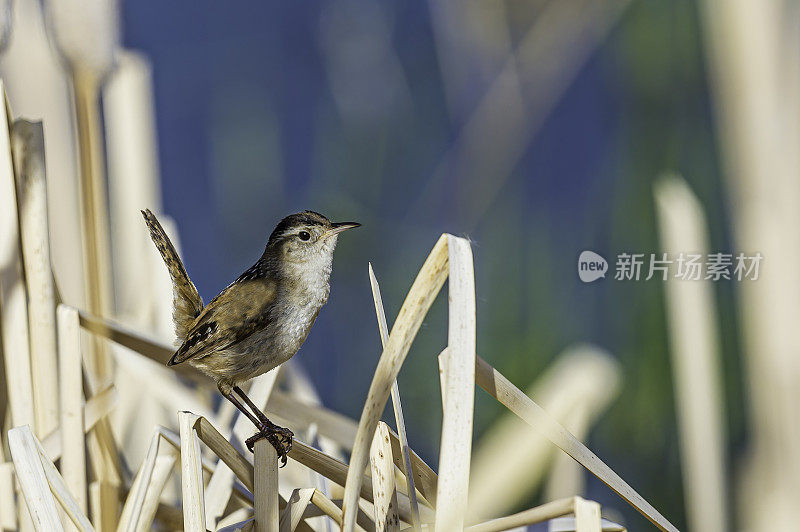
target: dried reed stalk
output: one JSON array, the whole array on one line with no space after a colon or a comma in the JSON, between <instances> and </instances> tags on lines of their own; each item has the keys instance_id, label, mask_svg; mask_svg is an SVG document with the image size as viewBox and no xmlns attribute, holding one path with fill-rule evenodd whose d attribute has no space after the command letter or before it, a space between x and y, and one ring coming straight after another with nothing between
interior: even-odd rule
<instances>
[{"instance_id":1,"label":"dried reed stalk","mask_svg":"<svg viewBox=\"0 0 800 532\"><path fill-rule=\"evenodd\" d=\"M468 527L464 531L471 532L497 532L539 523L562 516L570 514L576 514L576 532L600 532L600 519L599 504L586 501L579 497L571 497L550 502L534 508L509 516L496 519Z\"/></svg>"},{"instance_id":2,"label":"dried reed stalk","mask_svg":"<svg viewBox=\"0 0 800 532\"><path fill-rule=\"evenodd\" d=\"M17 120L13 124L11 136L14 158L19 209L19 222L28 304L28 321L30 337L30 351L36 425L36 434L45 435L57 427L59 419L58 394L58 369L56 339L55 297L50 258L45 170L44 140L42 123Z\"/></svg>"},{"instance_id":3,"label":"dried reed stalk","mask_svg":"<svg viewBox=\"0 0 800 532\"><path fill-rule=\"evenodd\" d=\"M576 532L601 532L601 518L600 505L593 501L588 501L576 496L575 501L575 526Z\"/></svg>"},{"instance_id":4,"label":"dried reed stalk","mask_svg":"<svg viewBox=\"0 0 800 532\"><path fill-rule=\"evenodd\" d=\"M558 452L541 432L509 412L490 427L474 454L470 487L468 523L474 523L489 517L499 517L531 497L535 488L539 486L550 464L552 468L547 478L555 482L570 482L573 466L579 469L576 474L583 478L583 468L569 456ZM555 360L526 391L526 395L535 398L551 416L565 425L577 413L578 422L568 429L578 436L586 433L590 424L616 394L619 385L620 371L616 362L609 354L589 346L571 348L559 355ZM566 471L556 471L559 458L563 458L570 468ZM581 494L580 483L572 482L570 496ZM544 500L560 500L563 496L550 497L547 489ZM509 446L508 441L514 441L515 445Z\"/></svg>"},{"instance_id":5,"label":"dried reed stalk","mask_svg":"<svg viewBox=\"0 0 800 532\"><path fill-rule=\"evenodd\" d=\"M82 380L81 370L82 366L79 319L76 310L60 304L57 312L60 390L60 417L61 455L60 468L68 488L75 497L82 511L87 513L86 482L87 474L84 441L84 414Z\"/></svg>"},{"instance_id":6,"label":"dried reed stalk","mask_svg":"<svg viewBox=\"0 0 800 532\"><path fill-rule=\"evenodd\" d=\"M343 527L347 531L352 530L355 522L355 512L349 513L347 508L356 508L363 478L358 472L363 470L366 464L368 447L390 392L391 383L395 380L406 355L424 317L447 276L449 235L443 235L437 242L417 276L400 311L374 375L360 421L351 459L343 501L344 519ZM554 443L610 487L659 528L670 532L678 530L602 461L542 409L481 358L476 356L477 366L474 370L477 383L521 418L542 432ZM437 499L437 507L441 510L441 502ZM443 491L438 487L438 496Z\"/></svg>"},{"instance_id":7,"label":"dried reed stalk","mask_svg":"<svg viewBox=\"0 0 800 532\"><path fill-rule=\"evenodd\" d=\"M283 393L276 391L271 394L267 410L278 414L286 419L295 419L301 422L316 423L325 434L336 439L346 447L352 447L355 431L355 423L341 414L290 400ZM85 312L80 312L81 325L95 334L99 334L154 360L159 361L166 360L173 349L154 339L112 321L95 317ZM338 460L310 448L295 440L293 451L288 455L338 484L344 485L347 467ZM434 471L411 450L411 461L417 483L417 497L424 501L435 500L437 477ZM393 450L393 457L397 466L402 466L402 453L397 435L390 431ZM400 514L403 521L411 523L410 504L407 497L400 497ZM208 387L214 387L213 383L193 369L188 369L184 375ZM202 428L216 432L208 421L200 417L201 429L200 434L203 434ZM368 488L363 490L363 496L371 501L371 483ZM218 432L218 443L227 442Z\"/></svg>"},{"instance_id":8,"label":"dried reed stalk","mask_svg":"<svg viewBox=\"0 0 800 532\"><path fill-rule=\"evenodd\" d=\"M578 345L567 350L562 356L563 362L556 365L552 381L545 381L539 384L543 387L526 394L530 397L542 397L544 393L554 401L559 401L559 395L568 398L569 410L565 415L563 421L556 417L580 441L586 440L592 427L617 397L621 388L622 370L618 361L608 353L598 347L589 345ZM585 494L586 484L584 469L580 464L564 453L556 453L553 464L547 477L543 496L546 501ZM550 411L547 404L543 404L544 409Z\"/></svg>"},{"instance_id":9,"label":"dried reed stalk","mask_svg":"<svg viewBox=\"0 0 800 532\"><path fill-rule=\"evenodd\" d=\"M94 334L110 340L149 358L164 366L175 351L173 347L146 334L137 331L108 319L104 319L83 310L79 310L80 323L83 328ZM212 380L190 366L178 365L173 368L180 375L193 381L216 389Z\"/></svg>"},{"instance_id":10,"label":"dried reed stalk","mask_svg":"<svg viewBox=\"0 0 800 532\"><path fill-rule=\"evenodd\" d=\"M244 488L253 493L254 519L242 514L241 526L263 530L308 528L304 520L312 505L347 530L374 530L377 526L358 508L359 499L373 505L379 531L403 522L414 524L418 507L420 523L435 523L439 530L461 529L466 516L475 382L532 425L634 505L663 530L675 529L594 455L525 395L475 354L475 297L471 250L466 240L443 234L420 271L387 340L359 424L323 408L296 401L279 392L273 392L275 373L263 376L251 390L261 403L326 437L352 451L350 467L332 456L296 440L289 457L344 489L342 509L321 491L311 488L295 492L288 503L278 495L276 455L267 441L257 443L255 467L205 418L188 412L179 413L180 437L161 427L152 436L146 457L131 484L119 522L118 530L146 530L159 511L165 523L175 514L168 506L159 507L159 497L180 453L182 476L184 528L188 530L206 530L206 516L222 523L225 504L233 489L239 500L250 504ZM378 422L403 361L425 314L448 276L450 297L450 323L443 375L443 432L440 453L441 479L394 432ZM73 452L74 440L82 441L87 426L96 426L113 407L114 390L109 388L87 401L83 423L73 420L47 437L40 453L41 472L69 516L83 530L83 509L70 492L80 484L71 479L69 490L59 474L52 475L50 458ZM67 331L61 351L72 360L80 354L74 341L78 320L84 328L132 348L158 361L171 354L172 348L116 324L62 307L58 315ZM574 498L572 507L580 531L599 530L599 506ZM74 373L61 376L65 379L65 407L73 413L81 400ZM210 473L217 505L212 513L207 506L204 471ZM377 283L371 274L380 327L386 329ZM89 488L97 501L111 495L102 491L113 487L99 482ZM218 459L216 463L199 452L201 440ZM242 438L246 425L243 421L233 432L234 438ZM110 519L107 504L98 515L100 522ZM41 486L25 481L32 494L41 492ZM371 470L366 468L368 456L371 447L374 460ZM238 487L231 475L235 475L245 488ZM429 500L437 504L437 513L433 513ZM198 377L197 382L207 385L209 380ZM397 427L405 427L401 417ZM170 445L159 446L162 439Z\"/></svg>"},{"instance_id":11,"label":"dried reed stalk","mask_svg":"<svg viewBox=\"0 0 800 532\"><path fill-rule=\"evenodd\" d=\"M159 433L155 432L151 438L151 442L144 460L140 468L135 476L121 513L117 527L117 532L135 531L143 509L145 499L150 482L152 478L158 456L159 444L161 439Z\"/></svg>"},{"instance_id":12,"label":"dried reed stalk","mask_svg":"<svg viewBox=\"0 0 800 532\"><path fill-rule=\"evenodd\" d=\"M315 489L312 495L311 502L325 514L333 519L338 526L341 527L343 518L342 510L322 493ZM362 528L356 525L356 530L363 532Z\"/></svg>"},{"instance_id":13,"label":"dried reed stalk","mask_svg":"<svg viewBox=\"0 0 800 532\"><path fill-rule=\"evenodd\" d=\"M28 316L18 220L17 198L10 135L10 109L6 98L4 85L0 81L0 125L0 179L0 269L2 273L0 277L0 324L7 394L12 426L36 426L29 348ZM20 526L24 527L28 520L23 497L18 496L17 514L21 520Z\"/></svg>"},{"instance_id":14,"label":"dried reed stalk","mask_svg":"<svg viewBox=\"0 0 800 532\"><path fill-rule=\"evenodd\" d=\"M63 478L60 474L36 437L32 436L33 442L38 453L38 457L42 464L51 491L73 524L79 532L95 532L84 511L75 499L65 483Z\"/></svg>"},{"instance_id":15,"label":"dried reed stalk","mask_svg":"<svg viewBox=\"0 0 800 532\"><path fill-rule=\"evenodd\" d=\"M240 508L231 512L223 518L215 529L218 532L230 532L236 530L241 530L242 527L254 519L253 514L253 508Z\"/></svg>"},{"instance_id":16,"label":"dried reed stalk","mask_svg":"<svg viewBox=\"0 0 800 532\"><path fill-rule=\"evenodd\" d=\"M287 502L287 505L280 517L279 528L280 532L293 532L299 525L306 509L311 502L312 496L316 490L313 488L306 488L302 489L294 489Z\"/></svg>"},{"instance_id":17,"label":"dried reed stalk","mask_svg":"<svg viewBox=\"0 0 800 532\"><path fill-rule=\"evenodd\" d=\"M109 386L93 396L87 401L83 407L83 432L88 434L93 430L100 421L108 416L115 408L118 402L118 394L115 386ZM55 459L59 459L62 455L62 441L61 428L59 427L48 435L42 440L42 444L48 455ZM79 444L73 441L68 445L75 447Z\"/></svg>"},{"instance_id":18,"label":"dried reed stalk","mask_svg":"<svg viewBox=\"0 0 800 532\"><path fill-rule=\"evenodd\" d=\"M204 418L195 416L192 425L198 436L237 476L248 490L255 492L258 488L255 481L255 473L252 465ZM342 484L346 476L347 466L335 459L317 450L310 447L295 439L292 450L289 455L290 458L322 474L335 482ZM327 498L319 491L311 501L315 504L326 504ZM168 432L162 430L162 434L174 445L181 445L174 436L170 436ZM371 483L368 478L364 489L371 489ZM406 499L404 515L408 516L408 504ZM365 498L371 501L373 497L365 492ZM208 465L207 470L214 471L213 466ZM325 508L319 508L325 512Z\"/></svg>"},{"instance_id":19,"label":"dried reed stalk","mask_svg":"<svg viewBox=\"0 0 800 532\"><path fill-rule=\"evenodd\" d=\"M430 507L435 507L438 476L429 465L422 460L413 450L409 448L410 455L413 473L415 478L415 497L422 503ZM402 474L404 471L404 455L398 435L389 428L389 433L392 449L392 457L396 466Z\"/></svg>"},{"instance_id":20,"label":"dried reed stalk","mask_svg":"<svg viewBox=\"0 0 800 532\"><path fill-rule=\"evenodd\" d=\"M138 532L145 532L151 530L151 524L157 512L160 500L160 496L170 475L174 468L179 456L177 452L173 452L158 457L147 488L135 531Z\"/></svg>"},{"instance_id":21,"label":"dried reed stalk","mask_svg":"<svg viewBox=\"0 0 800 532\"><path fill-rule=\"evenodd\" d=\"M110 315L112 303L109 229L106 201L106 189L102 143L102 126L99 111L99 78L96 72L77 63L72 72L79 155L82 227L84 256L84 283L89 311L98 316ZM119 461L108 421L101 421L89 440L89 451L98 473L97 487L92 491L99 498L93 506L101 517L95 517L94 523L104 530L114 527L117 512L119 477L116 473ZM95 336L86 356L89 387L94 390L113 379L113 369L109 353L103 339Z\"/></svg>"},{"instance_id":22,"label":"dried reed stalk","mask_svg":"<svg viewBox=\"0 0 800 532\"><path fill-rule=\"evenodd\" d=\"M195 431L195 426L198 416L189 412L179 412L181 462L181 473L183 500L184 530L188 532L206 532L205 518L204 486L202 460L198 436Z\"/></svg>"},{"instance_id":23,"label":"dried reed stalk","mask_svg":"<svg viewBox=\"0 0 800 532\"><path fill-rule=\"evenodd\" d=\"M62 56L71 80L78 148L80 201L85 298L89 309L94 315L107 316L112 310L111 263L108 216L106 201L105 158L102 139L103 126L100 109L100 86L114 66L114 51L119 37L113 2L75 3L60 1L46 3L49 22L47 29L53 43ZM119 487L125 480L119 476L120 460L109 420L101 420L90 436L88 443L89 454L98 478L90 489L95 524L104 530L112 529L116 523L119 499ZM85 355L89 392L95 392L113 380L113 364L103 338L93 337L93 342Z\"/></svg>"},{"instance_id":24,"label":"dried reed stalk","mask_svg":"<svg viewBox=\"0 0 800 532\"><path fill-rule=\"evenodd\" d=\"M109 315L112 303L108 216L106 202L106 189L102 143L102 127L99 111L99 80L96 73L79 67L73 73L73 89L79 149L82 225L85 255L84 259L86 294L89 311L98 316ZM96 338L94 350L88 358L90 375L99 384L112 378L109 356L102 340Z\"/></svg>"},{"instance_id":25,"label":"dried reed stalk","mask_svg":"<svg viewBox=\"0 0 800 532\"><path fill-rule=\"evenodd\" d=\"M518 389L500 373L478 356L476 371L476 383L522 419L541 432L558 447L582 465L624 499L661 530L671 532L677 532L676 528L608 466L556 421L551 418L548 413Z\"/></svg>"},{"instance_id":26,"label":"dried reed stalk","mask_svg":"<svg viewBox=\"0 0 800 532\"><path fill-rule=\"evenodd\" d=\"M49 486L30 427L26 425L12 429L8 433L8 443L14 464L17 478L35 529L42 532L59 531L63 530L54 498Z\"/></svg>"},{"instance_id":27,"label":"dried reed stalk","mask_svg":"<svg viewBox=\"0 0 800 532\"><path fill-rule=\"evenodd\" d=\"M221 459L211 477L206 488L206 522L210 524L216 523L218 519L222 517L231 495L234 483L234 473ZM247 396L262 410L265 406L275 384L279 369L277 368L256 378L251 386ZM237 417L229 439L242 442L253 433L253 425L246 416L241 415Z\"/></svg>"},{"instance_id":28,"label":"dried reed stalk","mask_svg":"<svg viewBox=\"0 0 800 532\"><path fill-rule=\"evenodd\" d=\"M16 471L31 513L33 526L38 530L62 530L60 522L58 528L53 528L52 518L53 514L58 518L58 512L51 503L54 496L75 528L81 532L95 532L91 524L67 487L62 477L38 440L33 434L28 425L9 430L9 444L14 461Z\"/></svg>"},{"instance_id":29,"label":"dried reed stalk","mask_svg":"<svg viewBox=\"0 0 800 532\"><path fill-rule=\"evenodd\" d=\"M400 440L403 461L401 469L405 474L407 485L407 493L411 501L413 525L414 530L420 530L419 508L416 494L410 448L406 431L398 384L396 380L392 384L391 395L396 424ZM382 345L384 349L389 337L388 327L379 286L370 262L368 268L371 288L377 316L380 336Z\"/></svg>"},{"instance_id":30,"label":"dried reed stalk","mask_svg":"<svg viewBox=\"0 0 800 532\"><path fill-rule=\"evenodd\" d=\"M392 453L388 427L385 423L379 422L370 450L370 464L372 476L374 513L374 521L378 532L390 531L395 532L399 530L399 518L396 511L397 505L397 494L395 488L394 464L391 457Z\"/></svg>"},{"instance_id":31,"label":"dried reed stalk","mask_svg":"<svg viewBox=\"0 0 800 532\"><path fill-rule=\"evenodd\" d=\"M255 443L254 454L255 469L254 476L255 481L254 498L255 528L257 532L278 532L279 528L278 481L278 461L276 449L265 439L260 439Z\"/></svg>"},{"instance_id":32,"label":"dried reed stalk","mask_svg":"<svg viewBox=\"0 0 800 532\"><path fill-rule=\"evenodd\" d=\"M14 490L14 466L13 462L0 463L0 530L17 530L17 514Z\"/></svg>"},{"instance_id":33,"label":"dried reed stalk","mask_svg":"<svg viewBox=\"0 0 800 532\"><path fill-rule=\"evenodd\" d=\"M459 530L463 528L467 507L474 407L476 340L476 319L474 277L472 255L469 241L447 234L449 277L449 309L448 350L450 355L444 373L443 417L439 461L439 481L437 487L437 510L435 527L437 531Z\"/></svg>"},{"instance_id":34,"label":"dried reed stalk","mask_svg":"<svg viewBox=\"0 0 800 532\"><path fill-rule=\"evenodd\" d=\"M447 237L443 235L437 242L418 275L398 315L380 359L371 384L359 424L346 481L343 505L343 527L346 532L350 532L354 529L358 497L362 483L361 471L365 468L368 458L368 451L378 422L390 393L392 383L396 378L401 365L420 326L423 318L444 282L447 274Z\"/></svg>"}]
</instances>

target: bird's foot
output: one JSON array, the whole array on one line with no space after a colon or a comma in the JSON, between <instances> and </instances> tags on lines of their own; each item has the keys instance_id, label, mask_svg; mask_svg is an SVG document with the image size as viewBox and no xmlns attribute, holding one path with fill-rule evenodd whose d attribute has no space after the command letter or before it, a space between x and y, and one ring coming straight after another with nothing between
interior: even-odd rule
<instances>
[{"instance_id":1,"label":"bird's foot","mask_svg":"<svg viewBox=\"0 0 800 532\"><path fill-rule=\"evenodd\" d=\"M287 462L287 454L291 451L293 439L293 432L287 428L282 427L269 423L261 426L259 431L245 441L247 447L252 453L254 450L254 446L257 441L261 439L265 439L275 448L278 457L281 461L281 467L285 466Z\"/></svg>"}]
</instances>

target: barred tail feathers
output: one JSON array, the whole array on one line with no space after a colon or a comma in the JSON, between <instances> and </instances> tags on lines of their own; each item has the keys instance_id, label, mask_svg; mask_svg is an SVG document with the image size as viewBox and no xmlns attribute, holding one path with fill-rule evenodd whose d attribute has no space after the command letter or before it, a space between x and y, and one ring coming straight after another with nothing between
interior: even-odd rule
<instances>
[{"instance_id":1,"label":"barred tail feathers","mask_svg":"<svg viewBox=\"0 0 800 532\"><path fill-rule=\"evenodd\" d=\"M171 277L173 285L173 318L176 334L181 342L185 340L191 328L192 324L203 308L203 302L195 286L190 279L181 260L169 238L154 214L148 208L141 211L149 230L151 238L162 257Z\"/></svg>"}]
</instances>

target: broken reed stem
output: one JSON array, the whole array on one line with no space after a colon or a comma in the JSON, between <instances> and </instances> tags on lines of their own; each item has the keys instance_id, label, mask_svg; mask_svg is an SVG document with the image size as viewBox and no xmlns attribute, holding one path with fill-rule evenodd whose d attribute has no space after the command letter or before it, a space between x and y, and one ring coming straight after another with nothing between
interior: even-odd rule
<instances>
[{"instance_id":1,"label":"broken reed stem","mask_svg":"<svg viewBox=\"0 0 800 532\"><path fill-rule=\"evenodd\" d=\"M255 522L256 532L279 532L278 478L278 461L277 452L270 442L262 438L255 443L254 453L255 475L254 500Z\"/></svg>"},{"instance_id":2,"label":"broken reed stem","mask_svg":"<svg viewBox=\"0 0 800 532\"><path fill-rule=\"evenodd\" d=\"M87 512L86 483L86 460L84 440L85 436L82 379L82 359L80 339L80 330L77 312L68 306L60 305L57 312L60 388L60 407L61 471L67 485L83 512Z\"/></svg>"},{"instance_id":3,"label":"broken reed stem","mask_svg":"<svg viewBox=\"0 0 800 532\"><path fill-rule=\"evenodd\" d=\"M180 437L181 469L181 478L183 505L184 527L185 532L206 532L205 515L203 469L199 440L194 428L198 416L189 412L179 412Z\"/></svg>"},{"instance_id":4,"label":"broken reed stem","mask_svg":"<svg viewBox=\"0 0 800 532\"><path fill-rule=\"evenodd\" d=\"M593 501L588 501L576 496L575 501L575 528L576 532L601 532L601 516L600 505Z\"/></svg>"}]
</instances>

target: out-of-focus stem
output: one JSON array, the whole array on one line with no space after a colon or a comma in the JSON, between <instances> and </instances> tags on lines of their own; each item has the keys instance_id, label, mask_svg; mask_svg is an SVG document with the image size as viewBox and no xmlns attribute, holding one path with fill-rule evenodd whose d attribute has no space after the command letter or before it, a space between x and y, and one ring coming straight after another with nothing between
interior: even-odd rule
<instances>
[{"instance_id":1,"label":"out-of-focus stem","mask_svg":"<svg viewBox=\"0 0 800 532\"><path fill-rule=\"evenodd\" d=\"M86 301L91 312L100 316L108 316L111 309L111 278L104 164L100 114L100 80L95 73L78 65L74 65L72 70L73 92L76 117L80 171L79 178L80 184ZM100 510L93 513L95 527L101 530L114 529L119 503L117 492L120 481L119 469L120 463L108 418L99 423L89 439L89 449L98 478L95 488L91 492L94 499L93 508ZM92 336L91 347L85 354L88 387L92 393L111 381L113 376L112 365L105 341L97 336Z\"/></svg>"},{"instance_id":2,"label":"out-of-focus stem","mask_svg":"<svg viewBox=\"0 0 800 532\"><path fill-rule=\"evenodd\" d=\"M714 291L711 280L694 281L680 280L671 275L665 285L665 298L674 384L687 521L690 529L717 532L728 530L726 500L727 481L723 398L720 383L720 352ZM708 254L707 225L701 204L683 180L675 175L662 178L655 186L654 193L662 249L674 260L684 250Z\"/></svg>"},{"instance_id":3,"label":"out-of-focus stem","mask_svg":"<svg viewBox=\"0 0 800 532\"><path fill-rule=\"evenodd\" d=\"M86 298L90 312L99 316L108 316L111 306L110 275L110 260L104 176L104 163L99 106L99 81L95 74L77 67L73 71L73 92L76 116L80 171L82 229L83 233ZM95 337L93 350L87 358L93 388L111 379L110 360L103 340Z\"/></svg>"}]
</instances>

